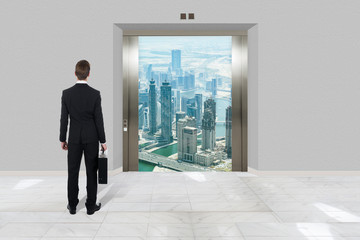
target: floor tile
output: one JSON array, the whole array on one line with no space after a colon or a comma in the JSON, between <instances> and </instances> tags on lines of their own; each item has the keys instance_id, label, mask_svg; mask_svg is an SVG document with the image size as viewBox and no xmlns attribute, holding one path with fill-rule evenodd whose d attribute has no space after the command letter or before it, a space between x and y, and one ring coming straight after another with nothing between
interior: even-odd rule
<instances>
[{"instance_id":1,"label":"floor tile","mask_svg":"<svg viewBox=\"0 0 360 240\"><path fill-rule=\"evenodd\" d=\"M47 223L7 223L6 225L1 228L0 229L0 237L9 237L7 238L14 237L39 237L44 236L47 231L51 228L53 224ZM18 230L21 229L21 231Z\"/></svg>"},{"instance_id":2,"label":"floor tile","mask_svg":"<svg viewBox=\"0 0 360 240\"><path fill-rule=\"evenodd\" d=\"M174 202L181 203L179 202L189 203L189 198L187 194L154 194L156 193L152 194L151 202L156 203L169 203Z\"/></svg>"},{"instance_id":3,"label":"floor tile","mask_svg":"<svg viewBox=\"0 0 360 240\"><path fill-rule=\"evenodd\" d=\"M194 235L191 224L176 224L150 223L149 225L148 232L148 236L152 236L173 237L179 237L177 236L184 237L190 237L194 236Z\"/></svg>"},{"instance_id":4,"label":"floor tile","mask_svg":"<svg viewBox=\"0 0 360 240\"><path fill-rule=\"evenodd\" d=\"M173 202L175 203L151 203L150 210L153 211L191 211L191 207L190 203L185 203L183 202L177 203Z\"/></svg>"},{"instance_id":5,"label":"floor tile","mask_svg":"<svg viewBox=\"0 0 360 240\"><path fill-rule=\"evenodd\" d=\"M109 206L108 211L150 211L150 204L152 203L111 203Z\"/></svg>"},{"instance_id":6,"label":"floor tile","mask_svg":"<svg viewBox=\"0 0 360 240\"><path fill-rule=\"evenodd\" d=\"M177 224L188 223L186 224L192 223L191 218L191 213L187 212L151 212L150 215L149 222L152 223L179 223Z\"/></svg>"},{"instance_id":7,"label":"floor tile","mask_svg":"<svg viewBox=\"0 0 360 240\"><path fill-rule=\"evenodd\" d=\"M192 222L195 223L229 223L252 222L264 222L262 223L278 222L277 218L273 213L269 212L191 212L190 214Z\"/></svg>"},{"instance_id":8,"label":"floor tile","mask_svg":"<svg viewBox=\"0 0 360 240\"><path fill-rule=\"evenodd\" d=\"M219 236L223 237L226 236L230 236L234 237L235 236L242 237L242 235L238 228L237 228L236 224L230 224L232 223L227 224L219 223L214 223L210 224L193 224L194 234L197 237L212 237Z\"/></svg>"},{"instance_id":9,"label":"floor tile","mask_svg":"<svg viewBox=\"0 0 360 240\"><path fill-rule=\"evenodd\" d=\"M98 230L101 224L87 223L68 223L64 224L62 223L58 223L51 227L49 231L46 233L45 237L56 237L60 236L67 237L94 237Z\"/></svg>"},{"instance_id":10,"label":"floor tile","mask_svg":"<svg viewBox=\"0 0 360 240\"><path fill-rule=\"evenodd\" d=\"M19 239L27 240L42 239L62 240L79 239L86 240L91 239L104 240L108 239L129 240L270 240L278 239L283 240L351 240L360 239L360 176L285 177L283 176L259 177L253 174L236 172L225 173L219 172L179 172L171 173L133 172L124 172L114 176L110 176L108 185L98 185L98 201L102 203L102 209L93 215L87 215L84 203L86 196L86 176L79 177L79 197L81 201L76 215L70 215L67 209L66 176L0 176L0 240Z\"/></svg>"},{"instance_id":11,"label":"floor tile","mask_svg":"<svg viewBox=\"0 0 360 240\"><path fill-rule=\"evenodd\" d=\"M150 213L149 211L143 212L134 212L136 211L131 212L127 212L123 211L125 212L108 212L103 222L112 224L113 223L148 223L150 218Z\"/></svg>"},{"instance_id":12,"label":"floor tile","mask_svg":"<svg viewBox=\"0 0 360 240\"><path fill-rule=\"evenodd\" d=\"M98 231L96 235L96 237L112 236L118 237L116 236L123 237L146 237L148 226L148 224L139 223L131 224L125 224L119 223L113 224L103 223Z\"/></svg>"}]
</instances>

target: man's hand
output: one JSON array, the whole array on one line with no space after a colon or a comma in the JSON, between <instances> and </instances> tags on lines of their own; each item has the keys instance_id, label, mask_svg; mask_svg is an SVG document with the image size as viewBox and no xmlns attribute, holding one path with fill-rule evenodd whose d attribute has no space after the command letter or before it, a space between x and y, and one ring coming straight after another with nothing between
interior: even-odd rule
<instances>
[{"instance_id":1,"label":"man's hand","mask_svg":"<svg viewBox=\"0 0 360 240\"><path fill-rule=\"evenodd\" d=\"M106 144L101 144L101 148L104 152L105 150L106 152L107 148Z\"/></svg>"},{"instance_id":2,"label":"man's hand","mask_svg":"<svg viewBox=\"0 0 360 240\"><path fill-rule=\"evenodd\" d=\"M68 150L68 145L66 141L65 142L61 142L61 148L64 150Z\"/></svg>"}]
</instances>

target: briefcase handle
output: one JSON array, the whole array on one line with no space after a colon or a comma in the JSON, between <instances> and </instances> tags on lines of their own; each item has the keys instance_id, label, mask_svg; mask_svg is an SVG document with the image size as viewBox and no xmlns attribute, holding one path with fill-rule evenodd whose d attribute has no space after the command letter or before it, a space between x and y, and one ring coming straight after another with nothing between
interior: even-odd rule
<instances>
[{"instance_id":1,"label":"briefcase handle","mask_svg":"<svg viewBox=\"0 0 360 240\"><path fill-rule=\"evenodd\" d=\"M101 146L101 151L99 157L103 158L106 157L105 152L105 151Z\"/></svg>"}]
</instances>

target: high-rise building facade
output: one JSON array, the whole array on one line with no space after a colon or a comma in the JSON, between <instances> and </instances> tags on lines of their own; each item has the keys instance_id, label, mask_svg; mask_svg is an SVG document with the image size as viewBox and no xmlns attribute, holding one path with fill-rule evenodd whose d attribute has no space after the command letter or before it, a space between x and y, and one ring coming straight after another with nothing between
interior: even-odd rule
<instances>
[{"instance_id":1,"label":"high-rise building facade","mask_svg":"<svg viewBox=\"0 0 360 240\"><path fill-rule=\"evenodd\" d=\"M146 107L148 106L149 98L149 93L147 88L145 92L143 91L139 91L139 105L142 104L143 104L145 108Z\"/></svg>"},{"instance_id":2,"label":"high-rise building facade","mask_svg":"<svg viewBox=\"0 0 360 240\"><path fill-rule=\"evenodd\" d=\"M177 121L177 136L178 146L177 144L178 150L178 158L180 161L183 157L183 134L182 130L187 124L187 120L183 118L182 118Z\"/></svg>"},{"instance_id":3,"label":"high-rise building facade","mask_svg":"<svg viewBox=\"0 0 360 240\"><path fill-rule=\"evenodd\" d=\"M196 116L197 126L199 128L201 127L202 111L202 94L195 94L195 100L197 112Z\"/></svg>"},{"instance_id":4,"label":"high-rise building facade","mask_svg":"<svg viewBox=\"0 0 360 240\"><path fill-rule=\"evenodd\" d=\"M170 82L165 81L160 88L160 92L161 94L160 98L161 106L161 135L163 139L163 141L167 142L171 142L172 140L172 122L171 117L172 113L171 94L171 87L169 83Z\"/></svg>"},{"instance_id":5,"label":"high-rise building facade","mask_svg":"<svg viewBox=\"0 0 360 240\"><path fill-rule=\"evenodd\" d=\"M196 122L195 118L186 116L184 118L180 118L177 122L177 127L178 149L178 159L182 160L184 158L185 148L186 145L184 145L185 141L184 138L183 129L186 127L190 127L195 128L196 126ZM178 114L181 115L182 113Z\"/></svg>"},{"instance_id":6,"label":"high-rise building facade","mask_svg":"<svg viewBox=\"0 0 360 240\"><path fill-rule=\"evenodd\" d=\"M143 104L139 104L138 109L138 129L143 129L144 125L144 112L145 108Z\"/></svg>"},{"instance_id":7,"label":"high-rise building facade","mask_svg":"<svg viewBox=\"0 0 360 240\"><path fill-rule=\"evenodd\" d=\"M195 155L197 151L197 129L193 127L189 127L187 126L182 129L182 139L183 145L182 143L183 149L183 156L182 160L189 162L194 163L195 159Z\"/></svg>"},{"instance_id":8,"label":"high-rise building facade","mask_svg":"<svg viewBox=\"0 0 360 240\"><path fill-rule=\"evenodd\" d=\"M185 97L181 97L181 111L186 113L187 111L187 106L189 98Z\"/></svg>"},{"instance_id":9,"label":"high-rise building facade","mask_svg":"<svg viewBox=\"0 0 360 240\"><path fill-rule=\"evenodd\" d=\"M175 96L172 96L171 99L171 124L174 120L175 112L176 104L176 100Z\"/></svg>"},{"instance_id":10,"label":"high-rise building facade","mask_svg":"<svg viewBox=\"0 0 360 240\"><path fill-rule=\"evenodd\" d=\"M151 134L155 134L157 130L157 123L156 119L157 113L157 107L156 92L155 81L153 80L150 81L149 98L149 133Z\"/></svg>"},{"instance_id":11,"label":"high-rise building facade","mask_svg":"<svg viewBox=\"0 0 360 240\"><path fill-rule=\"evenodd\" d=\"M232 140L231 142L232 136L232 107L230 106L226 108L226 126L225 139L226 141L225 150L229 159L230 158L232 157Z\"/></svg>"},{"instance_id":12,"label":"high-rise building facade","mask_svg":"<svg viewBox=\"0 0 360 240\"><path fill-rule=\"evenodd\" d=\"M212 111L210 109L206 108L205 109L202 121L202 150L211 149L209 150L214 150L216 143L215 127L215 123Z\"/></svg>"},{"instance_id":13,"label":"high-rise building facade","mask_svg":"<svg viewBox=\"0 0 360 240\"><path fill-rule=\"evenodd\" d=\"M187 105L187 109L186 114L191 117L193 117L197 119L198 118L197 115L197 108L194 103L193 104L189 104Z\"/></svg>"},{"instance_id":14,"label":"high-rise building facade","mask_svg":"<svg viewBox=\"0 0 360 240\"><path fill-rule=\"evenodd\" d=\"M185 112L176 112L176 137L178 137L178 121L183 118L185 118L186 115Z\"/></svg>"},{"instance_id":15,"label":"high-rise building facade","mask_svg":"<svg viewBox=\"0 0 360 240\"><path fill-rule=\"evenodd\" d=\"M147 68L146 75L146 79L150 81L150 79L151 81L153 76L152 68L152 64L149 64Z\"/></svg>"},{"instance_id":16,"label":"high-rise building facade","mask_svg":"<svg viewBox=\"0 0 360 240\"><path fill-rule=\"evenodd\" d=\"M191 72L186 72L184 78L184 89L186 90L190 90L195 88L195 74Z\"/></svg>"},{"instance_id":17,"label":"high-rise building facade","mask_svg":"<svg viewBox=\"0 0 360 240\"><path fill-rule=\"evenodd\" d=\"M216 103L214 99L212 98L207 99L204 103L204 113L206 109L211 109L209 110L213 113L212 114L214 121L216 121Z\"/></svg>"},{"instance_id":18,"label":"high-rise building facade","mask_svg":"<svg viewBox=\"0 0 360 240\"><path fill-rule=\"evenodd\" d=\"M202 120L202 149L204 150L209 149L214 150L214 149L216 145L216 128L215 130L216 124L216 102L212 98L208 99L204 102L204 112Z\"/></svg>"},{"instance_id":19,"label":"high-rise building facade","mask_svg":"<svg viewBox=\"0 0 360 240\"><path fill-rule=\"evenodd\" d=\"M213 78L211 84L211 86L212 96L215 97L217 93L217 79L215 78Z\"/></svg>"},{"instance_id":20,"label":"high-rise building facade","mask_svg":"<svg viewBox=\"0 0 360 240\"><path fill-rule=\"evenodd\" d=\"M184 86L184 76L178 76L177 79L177 87L181 87Z\"/></svg>"},{"instance_id":21,"label":"high-rise building facade","mask_svg":"<svg viewBox=\"0 0 360 240\"><path fill-rule=\"evenodd\" d=\"M181 104L180 106L181 102L181 94L180 90L177 90L176 93L176 112L181 111Z\"/></svg>"},{"instance_id":22,"label":"high-rise building facade","mask_svg":"<svg viewBox=\"0 0 360 240\"><path fill-rule=\"evenodd\" d=\"M144 110L144 131L149 131L149 109L147 106Z\"/></svg>"},{"instance_id":23,"label":"high-rise building facade","mask_svg":"<svg viewBox=\"0 0 360 240\"><path fill-rule=\"evenodd\" d=\"M181 68L181 50L172 50L172 70L175 71L179 71Z\"/></svg>"}]
</instances>

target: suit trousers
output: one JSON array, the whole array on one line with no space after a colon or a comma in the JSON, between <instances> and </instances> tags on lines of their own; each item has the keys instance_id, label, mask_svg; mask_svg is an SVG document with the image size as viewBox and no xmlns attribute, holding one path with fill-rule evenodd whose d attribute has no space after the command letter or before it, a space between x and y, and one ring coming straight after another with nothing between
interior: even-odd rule
<instances>
[{"instance_id":1,"label":"suit trousers","mask_svg":"<svg viewBox=\"0 0 360 240\"><path fill-rule=\"evenodd\" d=\"M86 184L87 194L87 199L85 204L87 208L91 208L95 206L96 202L97 194L97 180L98 160L99 142L92 143L68 143L68 182L67 186L68 196L68 202L71 207L76 207L79 202L78 196L79 190L78 182L79 176L79 172L83 153L84 153L86 169L87 185Z\"/></svg>"}]
</instances>

